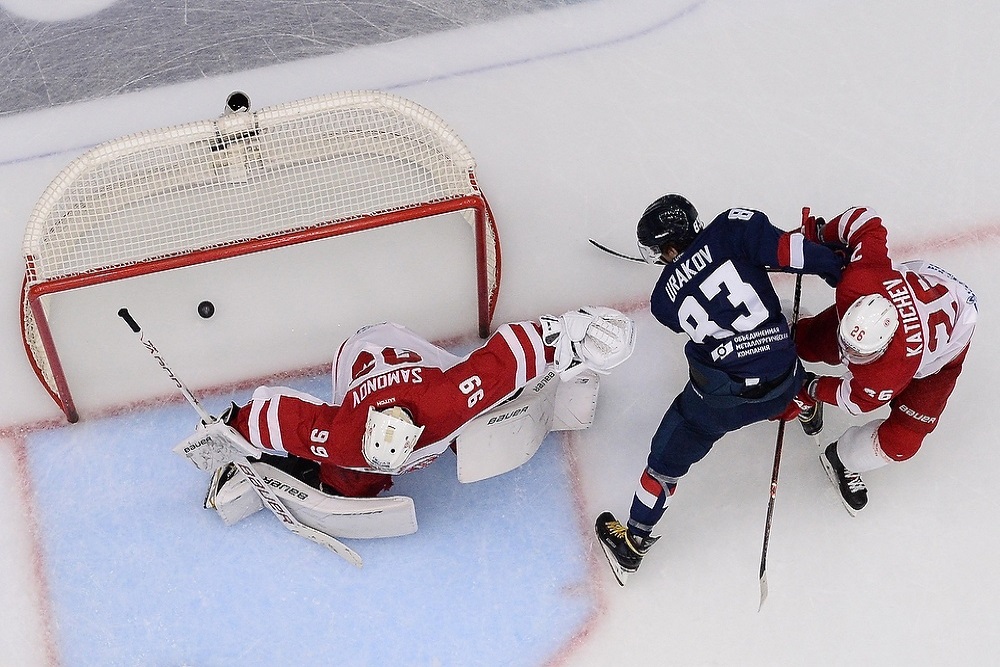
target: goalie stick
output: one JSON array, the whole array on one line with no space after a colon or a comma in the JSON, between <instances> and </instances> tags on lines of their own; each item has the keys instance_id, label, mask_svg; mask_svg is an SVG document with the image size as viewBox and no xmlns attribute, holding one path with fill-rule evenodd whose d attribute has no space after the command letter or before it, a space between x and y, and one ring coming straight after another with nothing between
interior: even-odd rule
<instances>
[{"instance_id":1,"label":"goalie stick","mask_svg":"<svg viewBox=\"0 0 1000 667\"><path fill-rule=\"evenodd\" d=\"M322 545L358 568L362 567L362 559L356 552L328 534L305 525L296 519L274 492L264 481L251 464L245 451L241 455L233 457L233 463L246 477L263 503L282 523L290 532ZM169 367L159 350L144 334L141 328L126 308L121 308L117 313L139 337L140 341L171 379L175 385L199 415L205 424L210 424L216 421L204 408L193 394Z\"/></svg>"}]
</instances>

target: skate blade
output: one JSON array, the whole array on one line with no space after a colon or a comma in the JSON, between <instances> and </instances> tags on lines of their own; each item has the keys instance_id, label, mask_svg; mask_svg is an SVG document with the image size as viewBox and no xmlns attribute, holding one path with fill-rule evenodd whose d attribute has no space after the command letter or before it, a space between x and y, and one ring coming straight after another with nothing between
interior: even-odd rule
<instances>
[{"instance_id":1,"label":"skate blade","mask_svg":"<svg viewBox=\"0 0 1000 667\"><path fill-rule=\"evenodd\" d=\"M613 573L620 586L624 587L628 579L630 573L622 568L613 554L612 550L602 542L600 542L601 547Z\"/></svg>"},{"instance_id":2,"label":"skate blade","mask_svg":"<svg viewBox=\"0 0 1000 667\"><path fill-rule=\"evenodd\" d=\"M835 471L825 455L821 453L820 456L821 463L826 473L828 478L832 484L836 493L842 504L851 516L857 516L858 512L844 498L840 490L839 480Z\"/></svg>"}]
</instances>

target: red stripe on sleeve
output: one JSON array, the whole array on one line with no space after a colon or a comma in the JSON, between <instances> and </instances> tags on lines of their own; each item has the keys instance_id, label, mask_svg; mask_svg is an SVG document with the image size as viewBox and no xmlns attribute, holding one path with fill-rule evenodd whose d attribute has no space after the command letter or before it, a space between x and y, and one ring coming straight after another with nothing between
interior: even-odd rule
<instances>
[{"instance_id":1,"label":"red stripe on sleeve","mask_svg":"<svg viewBox=\"0 0 1000 667\"><path fill-rule=\"evenodd\" d=\"M791 263L791 234L786 232L779 237L777 248L777 253L778 265L781 267L788 267Z\"/></svg>"}]
</instances>

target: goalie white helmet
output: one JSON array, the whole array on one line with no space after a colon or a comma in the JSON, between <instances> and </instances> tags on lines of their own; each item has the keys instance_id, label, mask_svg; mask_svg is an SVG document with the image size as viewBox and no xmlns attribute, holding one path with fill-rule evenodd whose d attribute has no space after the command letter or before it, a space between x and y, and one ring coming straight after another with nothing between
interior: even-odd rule
<instances>
[{"instance_id":1,"label":"goalie white helmet","mask_svg":"<svg viewBox=\"0 0 1000 667\"><path fill-rule=\"evenodd\" d=\"M417 441L425 427L415 425L409 413L401 407L394 406L386 410L379 411L369 407L362 447L364 457L371 467L385 473L396 474L414 449Z\"/></svg>"},{"instance_id":2,"label":"goalie white helmet","mask_svg":"<svg viewBox=\"0 0 1000 667\"><path fill-rule=\"evenodd\" d=\"M871 363L883 355L890 343L899 323L899 318L895 306L884 296L877 294L860 297L847 309L840 324L838 338L842 357L849 363L860 365Z\"/></svg>"}]
</instances>

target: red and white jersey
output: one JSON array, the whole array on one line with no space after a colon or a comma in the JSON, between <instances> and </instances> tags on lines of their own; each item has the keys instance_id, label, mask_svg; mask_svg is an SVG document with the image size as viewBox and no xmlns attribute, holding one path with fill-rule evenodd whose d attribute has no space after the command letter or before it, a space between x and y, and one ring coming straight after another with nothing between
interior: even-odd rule
<instances>
[{"instance_id":1,"label":"red and white jersey","mask_svg":"<svg viewBox=\"0 0 1000 667\"><path fill-rule=\"evenodd\" d=\"M850 260L836 289L836 308L839 320L858 297L880 293L895 305L899 318L899 325L885 353L874 362L863 365L848 364L848 372L843 378L821 377L817 387L817 399L837 405L853 415L872 411L892 400L914 379L934 374L960 354L969 345L977 319L977 298L969 287L948 272L926 261L914 261L896 265L888 256L887 233L879 216L870 209L857 206L829 221L823 230L823 242L842 243L848 247Z\"/></svg>"},{"instance_id":2,"label":"red and white jersey","mask_svg":"<svg viewBox=\"0 0 1000 667\"><path fill-rule=\"evenodd\" d=\"M973 335L978 316L977 297L966 284L947 271L927 261L916 260L902 263L899 268L906 278L906 283L914 286L914 303L926 342L915 378L921 378L934 374L959 355L968 345Z\"/></svg>"},{"instance_id":3,"label":"red and white jersey","mask_svg":"<svg viewBox=\"0 0 1000 667\"><path fill-rule=\"evenodd\" d=\"M347 395L351 392L353 402L359 401L365 390L365 386L380 378L382 382L392 381L401 371L418 366L432 366L443 370L450 368L460 361L459 357L425 340L404 326L393 323L382 323L362 328L343 343L337 353L332 369L333 401L334 405L342 405Z\"/></svg>"},{"instance_id":4,"label":"red and white jersey","mask_svg":"<svg viewBox=\"0 0 1000 667\"><path fill-rule=\"evenodd\" d=\"M389 488L388 476L370 467L363 456L361 446L369 405L380 411L394 405L408 409L416 424L426 427L401 472L425 466L445 450L465 425L540 375L554 353L542 343L540 326L532 321L502 325L482 346L463 358L450 354L401 326L389 323L363 328L340 347L334 366L334 406L288 388L261 388L256 391L250 403L239 411L233 426L256 447L278 453L287 453L344 469L382 475L381 488Z\"/></svg>"}]
</instances>

